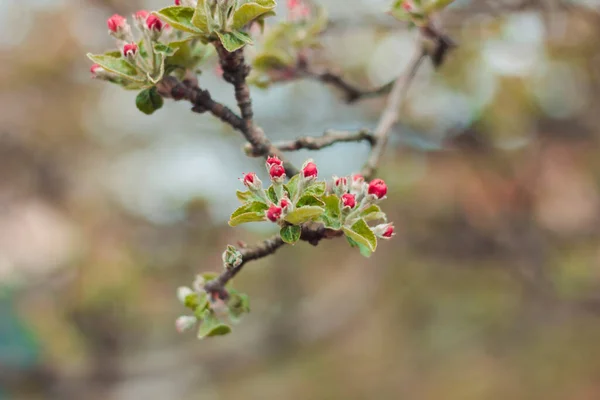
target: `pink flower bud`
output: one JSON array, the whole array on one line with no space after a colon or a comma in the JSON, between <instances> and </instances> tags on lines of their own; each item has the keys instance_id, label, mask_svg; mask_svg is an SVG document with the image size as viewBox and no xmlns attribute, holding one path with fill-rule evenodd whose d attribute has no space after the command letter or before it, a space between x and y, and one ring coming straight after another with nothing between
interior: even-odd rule
<instances>
[{"instance_id":1,"label":"pink flower bud","mask_svg":"<svg viewBox=\"0 0 600 400\"><path fill-rule=\"evenodd\" d=\"M341 199L344 207L354 208L356 205L356 200L355 195L348 193L341 195Z\"/></svg>"},{"instance_id":2,"label":"pink flower bud","mask_svg":"<svg viewBox=\"0 0 600 400\"><path fill-rule=\"evenodd\" d=\"M312 162L308 162L303 168L302 173L303 177L306 178L312 178L312 177L316 178L318 174L318 170L316 165Z\"/></svg>"},{"instance_id":3,"label":"pink flower bud","mask_svg":"<svg viewBox=\"0 0 600 400\"><path fill-rule=\"evenodd\" d=\"M112 33L117 33L125 29L127 24L127 23L126 19L122 16L118 14L114 14L114 15L110 17L107 21L107 25L109 29Z\"/></svg>"},{"instance_id":4,"label":"pink flower bud","mask_svg":"<svg viewBox=\"0 0 600 400\"><path fill-rule=\"evenodd\" d=\"M369 183L368 190L368 194L374 195L376 198L380 199L384 197L386 195L387 191L387 186L385 182L381 179L374 179Z\"/></svg>"},{"instance_id":5,"label":"pink flower bud","mask_svg":"<svg viewBox=\"0 0 600 400\"><path fill-rule=\"evenodd\" d=\"M138 10L134 15L134 19L135 19L138 21L146 21L146 20L150 14L149 13L147 10Z\"/></svg>"},{"instance_id":6,"label":"pink flower bud","mask_svg":"<svg viewBox=\"0 0 600 400\"><path fill-rule=\"evenodd\" d=\"M182 5L182 1L180 0L175 0L174 3L174 4L178 6Z\"/></svg>"},{"instance_id":7,"label":"pink flower bud","mask_svg":"<svg viewBox=\"0 0 600 400\"><path fill-rule=\"evenodd\" d=\"M269 156L266 161L267 166L270 167L273 165L277 165L282 166L283 164L282 160L281 160L276 156Z\"/></svg>"},{"instance_id":8,"label":"pink flower bud","mask_svg":"<svg viewBox=\"0 0 600 400\"><path fill-rule=\"evenodd\" d=\"M405 1L402 5L403 9L408 12L411 12L413 9L414 8L412 3L409 1Z\"/></svg>"},{"instance_id":9,"label":"pink flower bud","mask_svg":"<svg viewBox=\"0 0 600 400\"><path fill-rule=\"evenodd\" d=\"M181 316L176 319L176 320L175 324L177 332L182 333L188 330L193 327L196 323L197 322L197 318L193 316Z\"/></svg>"},{"instance_id":10,"label":"pink flower bud","mask_svg":"<svg viewBox=\"0 0 600 400\"><path fill-rule=\"evenodd\" d=\"M159 18L154 15L151 15L147 17L146 21L146 25L148 29L152 31L161 32L163 28L163 23Z\"/></svg>"},{"instance_id":11,"label":"pink flower bud","mask_svg":"<svg viewBox=\"0 0 600 400\"><path fill-rule=\"evenodd\" d=\"M280 207L283 209L285 209L291 204L289 200L285 198L282 198L280 201Z\"/></svg>"},{"instance_id":12,"label":"pink flower bud","mask_svg":"<svg viewBox=\"0 0 600 400\"><path fill-rule=\"evenodd\" d=\"M335 185L338 186L346 186L347 184L347 178L345 177L340 177L342 178L337 178L335 181Z\"/></svg>"},{"instance_id":13,"label":"pink flower bud","mask_svg":"<svg viewBox=\"0 0 600 400\"><path fill-rule=\"evenodd\" d=\"M395 234L395 229L392 223L387 223L383 224L380 224L374 227L373 230L374 234L378 237L384 239L388 239L392 238Z\"/></svg>"},{"instance_id":14,"label":"pink flower bud","mask_svg":"<svg viewBox=\"0 0 600 400\"><path fill-rule=\"evenodd\" d=\"M269 174L272 180L275 180L280 179L285 177L285 169L280 165L274 164L270 167L269 172Z\"/></svg>"},{"instance_id":15,"label":"pink flower bud","mask_svg":"<svg viewBox=\"0 0 600 400\"><path fill-rule=\"evenodd\" d=\"M257 178L255 173L251 172L244 175L243 179L243 183L248 186L251 184L255 183L255 182Z\"/></svg>"},{"instance_id":16,"label":"pink flower bud","mask_svg":"<svg viewBox=\"0 0 600 400\"><path fill-rule=\"evenodd\" d=\"M269 220L273 222L277 222L281 217L282 209L281 207L275 205L271 205L268 210L267 209L266 215Z\"/></svg>"},{"instance_id":17,"label":"pink flower bud","mask_svg":"<svg viewBox=\"0 0 600 400\"><path fill-rule=\"evenodd\" d=\"M136 43L126 43L123 48L123 55L127 57L132 57L136 55L138 50L138 47Z\"/></svg>"},{"instance_id":18,"label":"pink flower bud","mask_svg":"<svg viewBox=\"0 0 600 400\"><path fill-rule=\"evenodd\" d=\"M394 226L392 225L390 225L385 231L382 236L386 238L390 238L395 234L394 230Z\"/></svg>"},{"instance_id":19,"label":"pink flower bud","mask_svg":"<svg viewBox=\"0 0 600 400\"><path fill-rule=\"evenodd\" d=\"M97 77L100 73L104 72L104 69L98 64L93 64L90 69L90 71L92 75L93 78Z\"/></svg>"},{"instance_id":20,"label":"pink flower bud","mask_svg":"<svg viewBox=\"0 0 600 400\"><path fill-rule=\"evenodd\" d=\"M352 180L355 182L362 182L364 181L364 177L360 174L356 174L352 176Z\"/></svg>"}]
</instances>

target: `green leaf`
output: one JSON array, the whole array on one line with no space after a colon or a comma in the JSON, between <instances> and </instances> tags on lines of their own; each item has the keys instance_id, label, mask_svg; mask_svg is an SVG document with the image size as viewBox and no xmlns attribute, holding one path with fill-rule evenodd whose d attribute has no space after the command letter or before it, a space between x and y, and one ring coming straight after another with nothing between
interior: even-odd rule
<instances>
[{"instance_id":1,"label":"green leaf","mask_svg":"<svg viewBox=\"0 0 600 400\"><path fill-rule=\"evenodd\" d=\"M319 197L323 196L326 190L326 184L323 180L319 182L315 182L305 188L303 192L303 196L306 195L313 195Z\"/></svg>"},{"instance_id":2,"label":"green leaf","mask_svg":"<svg viewBox=\"0 0 600 400\"><path fill-rule=\"evenodd\" d=\"M285 243L291 244L295 244L300 238L301 234L301 227L296 225L287 225L282 227L280 231L280 235L282 239Z\"/></svg>"},{"instance_id":3,"label":"green leaf","mask_svg":"<svg viewBox=\"0 0 600 400\"><path fill-rule=\"evenodd\" d=\"M195 34L201 34L205 32L200 29L191 22L194 15L194 9L190 7L178 6L170 6L154 12L151 14L153 14L176 29Z\"/></svg>"},{"instance_id":4,"label":"green leaf","mask_svg":"<svg viewBox=\"0 0 600 400\"><path fill-rule=\"evenodd\" d=\"M260 222L265 220L264 213L260 213L250 212L251 213L247 213L239 215L234 218L230 219L229 224L231 227L237 226L244 223L255 222Z\"/></svg>"},{"instance_id":5,"label":"green leaf","mask_svg":"<svg viewBox=\"0 0 600 400\"><path fill-rule=\"evenodd\" d=\"M229 32L217 32L216 33L220 41L225 49L230 53L241 48L247 44L252 44L252 39L246 34L242 32L237 31Z\"/></svg>"},{"instance_id":6,"label":"green leaf","mask_svg":"<svg viewBox=\"0 0 600 400\"><path fill-rule=\"evenodd\" d=\"M298 186L300 181L300 176L301 175L297 174L290 179L287 184L284 185L288 193L290 199L294 199L295 196L298 190Z\"/></svg>"},{"instance_id":7,"label":"green leaf","mask_svg":"<svg viewBox=\"0 0 600 400\"><path fill-rule=\"evenodd\" d=\"M243 203L245 203L252 200L255 200L253 193L249 191L244 191L244 192L237 190L236 193L236 195L239 201Z\"/></svg>"},{"instance_id":8,"label":"green leaf","mask_svg":"<svg viewBox=\"0 0 600 400\"><path fill-rule=\"evenodd\" d=\"M309 35L317 35L323 31L324 31L327 26L328 22L328 16L326 8L319 5L316 9L316 16L311 20L311 24L308 29Z\"/></svg>"},{"instance_id":9,"label":"green leaf","mask_svg":"<svg viewBox=\"0 0 600 400\"><path fill-rule=\"evenodd\" d=\"M169 57L175 54L178 49L169 46L161 43L155 43L154 46L154 51L159 54L162 54L168 57Z\"/></svg>"},{"instance_id":10,"label":"green leaf","mask_svg":"<svg viewBox=\"0 0 600 400\"><path fill-rule=\"evenodd\" d=\"M205 313L200 325L198 332L198 338L201 339L208 337L216 336L225 335L231 332L231 327L221 322L211 311Z\"/></svg>"},{"instance_id":11,"label":"green leaf","mask_svg":"<svg viewBox=\"0 0 600 400\"><path fill-rule=\"evenodd\" d=\"M272 184L266 191L266 194L269 200L273 203L277 204L278 202L277 196L274 188Z\"/></svg>"},{"instance_id":12,"label":"green leaf","mask_svg":"<svg viewBox=\"0 0 600 400\"><path fill-rule=\"evenodd\" d=\"M321 200L314 196L310 194L306 195L303 195L299 200L296 206L299 207L308 206L312 206L325 207L325 203Z\"/></svg>"},{"instance_id":13,"label":"green leaf","mask_svg":"<svg viewBox=\"0 0 600 400\"><path fill-rule=\"evenodd\" d=\"M268 206L264 203L256 201L251 202L243 205L237 209L233 212L230 218L229 225L234 227L243 223L263 221L264 219L264 213Z\"/></svg>"},{"instance_id":14,"label":"green leaf","mask_svg":"<svg viewBox=\"0 0 600 400\"><path fill-rule=\"evenodd\" d=\"M298 208L290 212L284 219L286 221L294 225L298 225L316 218L323 214L324 210L322 207L312 206L307 206Z\"/></svg>"},{"instance_id":15,"label":"green leaf","mask_svg":"<svg viewBox=\"0 0 600 400\"><path fill-rule=\"evenodd\" d=\"M383 213L378 205L373 204L366 209L360 214L365 221L369 221L380 220L386 221L387 219L385 213Z\"/></svg>"},{"instance_id":16,"label":"green leaf","mask_svg":"<svg viewBox=\"0 0 600 400\"><path fill-rule=\"evenodd\" d=\"M162 97L157 90L155 86L151 88L142 90L136 98L136 105L139 110L145 114L149 115L153 113L162 107L164 102Z\"/></svg>"},{"instance_id":17,"label":"green leaf","mask_svg":"<svg viewBox=\"0 0 600 400\"><path fill-rule=\"evenodd\" d=\"M345 226L342 228L347 237L348 237L358 244L366 247L372 252L376 250L377 245L377 241L376 237L367 224L363 219L360 219L349 228Z\"/></svg>"},{"instance_id":18,"label":"green leaf","mask_svg":"<svg viewBox=\"0 0 600 400\"><path fill-rule=\"evenodd\" d=\"M198 0L196 8L194 11L191 21L193 25L201 31L206 33L210 32L208 24L208 20L206 12L205 0Z\"/></svg>"},{"instance_id":19,"label":"green leaf","mask_svg":"<svg viewBox=\"0 0 600 400\"><path fill-rule=\"evenodd\" d=\"M200 293L193 293L187 296L186 296L184 305L194 311L201 311L205 309L208 305L208 296L206 292Z\"/></svg>"},{"instance_id":20,"label":"green leaf","mask_svg":"<svg viewBox=\"0 0 600 400\"><path fill-rule=\"evenodd\" d=\"M367 247L361 244L356 242L347 236L346 237L347 241L350 243L351 247L358 247L359 249L360 254L367 258L371 256L372 255L372 251Z\"/></svg>"},{"instance_id":21,"label":"green leaf","mask_svg":"<svg viewBox=\"0 0 600 400\"><path fill-rule=\"evenodd\" d=\"M237 321L243 314L250 312L249 298L246 294L240 293L234 290L229 291L230 296L227 302L230 317L233 321Z\"/></svg>"},{"instance_id":22,"label":"green leaf","mask_svg":"<svg viewBox=\"0 0 600 400\"><path fill-rule=\"evenodd\" d=\"M341 224L340 217L341 213L340 208L340 201L337 196L332 194L332 195L325 196L321 199L325 202L325 212L321 215L320 219L324 224L326 228L337 230L341 228Z\"/></svg>"},{"instance_id":23,"label":"green leaf","mask_svg":"<svg viewBox=\"0 0 600 400\"><path fill-rule=\"evenodd\" d=\"M137 68L126 60L122 58L120 52L111 52L106 54L96 55L89 53L86 56L93 62L98 64L107 71L127 79L139 82L145 82L144 78L138 74Z\"/></svg>"},{"instance_id":24,"label":"green leaf","mask_svg":"<svg viewBox=\"0 0 600 400\"><path fill-rule=\"evenodd\" d=\"M269 12L275 8L276 4L275 0L268 0L270 1L251 2L243 4L235 11L233 19L233 29L240 29L252 21L256 19Z\"/></svg>"}]
</instances>

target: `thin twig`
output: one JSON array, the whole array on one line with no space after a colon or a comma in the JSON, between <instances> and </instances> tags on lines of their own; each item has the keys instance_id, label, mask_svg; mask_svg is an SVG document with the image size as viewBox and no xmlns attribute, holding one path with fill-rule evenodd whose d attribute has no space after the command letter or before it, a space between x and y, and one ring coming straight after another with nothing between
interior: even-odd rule
<instances>
[{"instance_id":1,"label":"thin twig","mask_svg":"<svg viewBox=\"0 0 600 400\"><path fill-rule=\"evenodd\" d=\"M361 89L349 83L340 75L328 70L322 71L315 71L307 68L299 67L298 76L316 80L332 86L342 91L344 95L346 102L350 104L364 99L382 96L390 92L393 85L393 81L386 84L380 87L372 89Z\"/></svg>"},{"instance_id":2,"label":"thin twig","mask_svg":"<svg viewBox=\"0 0 600 400\"><path fill-rule=\"evenodd\" d=\"M303 149L314 150L319 150L331 146L336 143L349 142L354 142L367 141L372 147L375 143L375 139L372 133L366 129L362 129L356 132L332 130L327 130L321 137L313 137L309 136L305 137L299 137L294 140L274 142L273 146L281 151L287 152L291 151L295 151Z\"/></svg>"},{"instance_id":3,"label":"thin twig","mask_svg":"<svg viewBox=\"0 0 600 400\"><path fill-rule=\"evenodd\" d=\"M380 118L374 134L376 142L372 149L369 157L361 172L365 179L371 179L377 168L380 160L385 150L391 129L397 121L399 116L399 110L406 96L408 89L422 62L428 54L421 47L411 62L406 73L396 79L390 94L387 100L387 104Z\"/></svg>"},{"instance_id":4,"label":"thin twig","mask_svg":"<svg viewBox=\"0 0 600 400\"><path fill-rule=\"evenodd\" d=\"M281 153L278 149L272 146L268 138L262 129L255 124L253 118L253 111L249 87L246 80L251 68L245 61L243 48L229 53L218 40L214 44L218 54L221 67L223 71L223 79L234 86L235 96L244 124L243 134L252 147L252 151L247 153L249 156L266 157L270 155L276 155L282 160L287 175L292 176L299 172Z\"/></svg>"},{"instance_id":5,"label":"thin twig","mask_svg":"<svg viewBox=\"0 0 600 400\"><path fill-rule=\"evenodd\" d=\"M259 259L275 253L281 247L285 244L285 243L278 234L251 247L245 247L238 249L242 255L242 261L238 266L225 270L216 278L206 283L205 290L210 293L217 293L221 299L225 299L228 295L225 286L233 277L239 273L247 262ZM303 225L300 239L309 243L315 246L323 239L331 238L341 236L344 232L327 229L323 226L319 226L315 228Z\"/></svg>"}]
</instances>

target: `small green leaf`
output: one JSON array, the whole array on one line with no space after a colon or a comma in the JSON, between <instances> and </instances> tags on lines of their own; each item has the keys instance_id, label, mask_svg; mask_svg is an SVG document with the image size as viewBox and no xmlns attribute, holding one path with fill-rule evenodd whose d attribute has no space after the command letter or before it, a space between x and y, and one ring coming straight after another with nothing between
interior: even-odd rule
<instances>
[{"instance_id":1,"label":"small green leaf","mask_svg":"<svg viewBox=\"0 0 600 400\"><path fill-rule=\"evenodd\" d=\"M208 297L207 292L197 293L196 292L186 296L184 305L194 311L200 310L201 311L205 309L208 305Z\"/></svg>"},{"instance_id":2,"label":"small green leaf","mask_svg":"<svg viewBox=\"0 0 600 400\"><path fill-rule=\"evenodd\" d=\"M360 219L355 223L350 228L345 226L342 228L345 234L351 239L355 242L360 245L366 246L371 252L375 251L377 246L377 241L376 237L364 220Z\"/></svg>"},{"instance_id":3,"label":"small green leaf","mask_svg":"<svg viewBox=\"0 0 600 400\"><path fill-rule=\"evenodd\" d=\"M347 241L350 243L351 247L358 247L359 249L360 254L367 258L371 256L372 255L372 251L367 247L361 244L356 242L350 238L351 237L346 236Z\"/></svg>"},{"instance_id":4,"label":"small green leaf","mask_svg":"<svg viewBox=\"0 0 600 400\"><path fill-rule=\"evenodd\" d=\"M162 54L168 57L174 55L177 50L177 49L161 43L155 43L154 46L154 51L159 54Z\"/></svg>"},{"instance_id":5,"label":"small green leaf","mask_svg":"<svg viewBox=\"0 0 600 400\"><path fill-rule=\"evenodd\" d=\"M240 293L234 290L229 291L230 296L227 303L229 310L230 319L235 322L244 314L250 312L249 298L246 294Z\"/></svg>"},{"instance_id":6,"label":"small green leaf","mask_svg":"<svg viewBox=\"0 0 600 400\"><path fill-rule=\"evenodd\" d=\"M192 24L202 32L209 33L208 19L207 17L205 4L205 0L198 0L196 8L194 12L191 20Z\"/></svg>"},{"instance_id":7,"label":"small green leaf","mask_svg":"<svg viewBox=\"0 0 600 400\"><path fill-rule=\"evenodd\" d=\"M325 202L325 212L321 215L320 219L324 224L326 228L337 230L341 228L341 224L340 217L341 214L340 209L340 201L337 196L332 194L332 195L325 196L321 199Z\"/></svg>"},{"instance_id":8,"label":"small green leaf","mask_svg":"<svg viewBox=\"0 0 600 400\"><path fill-rule=\"evenodd\" d=\"M313 195L319 197L323 196L326 190L326 184L323 180L319 182L315 182L308 186L307 186L303 192L303 196L306 195Z\"/></svg>"},{"instance_id":9,"label":"small green leaf","mask_svg":"<svg viewBox=\"0 0 600 400\"><path fill-rule=\"evenodd\" d=\"M106 54L95 55L90 53L86 54L88 58L95 63L99 64L105 70L127 79L139 82L144 82L144 78L138 74L138 71L136 67L121 57L120 52L111 52Z\"/></svg>"},{"instance_id":10,"label":"small green leaf","mask_svg":"<svg viewBox=\"0 0 600 400\"><path fill-rule=\"evenodd\" d=\"M234 218L238 216L246 213L251 212L261 213L268 209L267 205L261 202L256 201L252 201L252 202L242 205L231 214L231 218Z\"/></svg>"},{"instance_id":11,"label":"small green leaf","mask_svg":"<svg viewBox=\"0 0 600 400\"><path fill-rule=\"evenodd\" d=\"M269 200L273 203L277 204L278 202L277 196L274 188L272 184L266 191L266 194Z\"/></svg>"},{"instance_id":12,"label":"small green leaf","mask_svg":"<svg viewBox=\"0 0 600 400\"><path fill-rule=\"evenodd\" d=\"M302 227L295 225L287 225L282 227L280 231L280 236L284 242L290 244L294 244L300 239Z\"/></svg>"},{"instance_id":13,"label":"small green leaf","mask_svg":"<svg viewBox=\"0 0 600 400\"><path fill-rule=\"evenodd\" d=\"M314 196L310 194L308 194L301 197L296 205L298 207L308 206L312 206L325 207L325 203L321 200Z\"/></svg>"},{"instance_id":14,"label":"small green leaf","mask_svg":"<svg viewBox=\"0 0 600 400\"><path fill-rule=\"evenodd\" d=\"M378 205L373 204L366 209L360 214L364 220L368 222L368 221L381 220L386 221L387 219L385 213L383 213Z\"/></svg>"},{"instance_id":15,"label":"small green leaf","mask_svg":"<svg viewBox=\"0 0 600 400\"><path fill-rule=\"evenodd\" d=\"M249 212L244 214L239 215L234 218L230 219L229 224L231 227L237 226L244 223L255 222L260 222L265 220L264 213Z\"/></svg>"},{"instance_id":16,"label":"small green leaf","mask_svg":"<svg viewBox=\"0 0 600 400\"><path fill-rule=\"evenodd\" d=\"M312 206L307 206L300 208L298 208L292 211L285 217L285 221L289 222L289 223L294 225L298 225L316 218L323 214L324 210L322 207Z\"/></svg>"},{"instance_id":17,"label":"small green leaf","mask_svg":"<svg viewBox=\"0 0 600 400\"><path fill-rule=\"evenodd\" d=\"M154 12L151 14L153 14L176 29L195 34L201 34L205 32L200 29L191 22L194 15L194 9L190 7L178 6L170 6Z\"/></svg>"},{"instance_id":18,"label":"small green leaf","mask_svg":"<svg viewBox=\"0 0 600 400\"><path fill-rule=\"evenodd\" d=\"M267 1L250 2L243 4L235 11L233 19L233 29L240 29L252 21L256 19L269 12L275 8L276 4L275 0L271 0Z\"/></svg>"},{"instance_id":19,"label":"small green leaf","mask_svg":"<svg viewBox=\"0 0 600 400\"><path fill-rule=\"evenodd\" d=\"M136 105L139 110L145 114L149 115L153 113L162 107L164 102L162 97L157 90L155 86L151 88L142 90L136 98Z\"/></svg>"},{"instance_id":20,"label":"small green leaf","mask_svg":"<svg viewBox=\"0 0 600 400\"><path fill-rule=\"evenodd\" d=\"M287 184L284 185L288 193L290 199L294 199L296 194L298 190L298 186L300 181L300 176L301 175L297 174L290 179Z\"/></svg>"},{"instance_id":21,"label":"small green leaf","mask_svg":"<svg viewBox=\"0 0 600 400\"><path fill-rule=\"evenodd\" d=\"M236 193L236 195L239 201L243 203L245 203L254 199L253 193L249 191L244 191L244 192L237 190Z\"/></svg>"},{"instance_id":22,"label":"small green leaf","mask_svg":"<svg viewBox=\"0 0 600 400\"><path fill-rule=\"evenodd\" d=\"M220 41L225 49L230 53L243 47L244 45L253 43L251 38L245 33L237 31L229 32L217 32L216 33Z\"/></svg>"},{"instance_id":23,"label":"small green leaf","mask_svg":"<svg viewBox=\"0 0 600 400\"><path fill-rule=\"evenodd\" d=\"M200 326L198 332L198 338L201 339L208 337L216 336L225 335L231 332L231 328L227 325L222 323L212 312L206 312L203 319L201 321Z\"/></svg>"}]
</instances>

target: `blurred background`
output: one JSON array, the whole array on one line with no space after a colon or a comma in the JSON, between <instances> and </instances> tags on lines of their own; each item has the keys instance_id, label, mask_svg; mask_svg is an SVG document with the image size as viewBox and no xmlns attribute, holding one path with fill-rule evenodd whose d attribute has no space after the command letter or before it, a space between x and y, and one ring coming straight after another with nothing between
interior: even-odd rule
<instances>
[{"instance_id":1,"label":"blurred background","mask_svg":"<svg viewBox=\"0 0 600 400\"><path fill-rule=\"evenodd\" d=\"M600 400L600 58L600 1L457 1L440 19L441 26L460 44L437 74L428 62L416 77L379 174L391 186L384 206L400 233L367 260L341 240L324 241L317 247L302 243L247 266L235 286L250 295L252 310L229 336L198 341L193 332L177 335L174 318L186 312L174 296L177 286L190 284L198 272L219 271L221 252L228 243L255 242L275 232L268 224L231 229L226 224L243 171L265 172L260 160L243 157L241 136L210 116L191 113L187 104L169 102L151 117L135 109L135 93L90 78L86 52L100 53L114 46L104 23L111 14L164 7L171 1L65 0L0 0L0 399L423 399L552 399ZM315 58L362 87L376 87L396 77L413 56L416 34L384 14L390 2L370 0L323 0L333 21ZM379 98L346 106L338 92L317 82L300 81L252 91L257 121L273 140L320 134L327 128L346 129L374 128L385 101ZM340 144L319 152L290 154L295 163L314 157L322 176L357 172L368 155L367 144ZM213 59L201 75L200 83L226 104L235 105L230 86L218 80Z\"/></svg>"}]
</instances>

